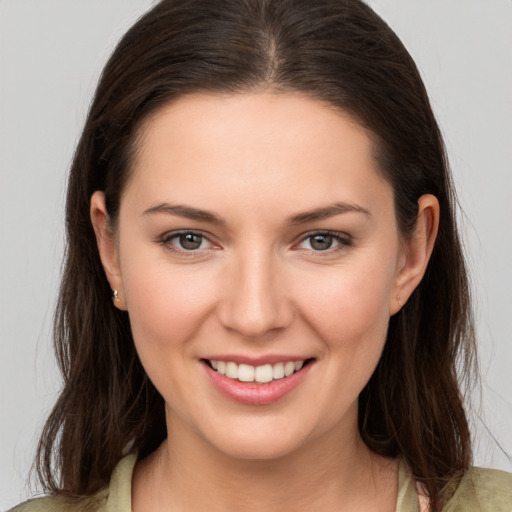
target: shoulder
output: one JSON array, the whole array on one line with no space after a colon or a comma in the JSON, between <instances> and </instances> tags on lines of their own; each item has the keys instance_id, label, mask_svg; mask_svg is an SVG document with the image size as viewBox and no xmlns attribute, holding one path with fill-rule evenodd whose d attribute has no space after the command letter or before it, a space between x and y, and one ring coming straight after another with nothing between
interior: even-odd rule
<instances>
[{"instance_id":1,"label":"shoulder","mask_svg":"<svg viewBox=\"0 0 512 512\"><path fill-rule=\"evenodd\" d=\"M33 499L16 506L7 512L127 512L131 510L131 484L133 469L137 459L137 454L130 454L121 459L113 471L109 486L101 490L97 493L84 499L71 501L61 496L50 496Z\"/></svg>"},{"instance_id":2,"label":"shoulder","mask_svg":"<svg viewBox=\"0 0 512 512\"><path fill-rule=\"evenodd\" d=\"M462 479L453 497L449 502L444 510L447 512L460 512L464 511L473 512L512 512L512 474L504 471L474 467L467 472Z\"/></svg>"},{"instance_id":3,"label":"shoulder","mask_svg":"<svg viewBox=\"0 0 512 512\"><path fill-rule=\"evenodd\" d=\"M70 501L60 496L49 496L30 500L16 506L7 512L103 512L107 499L107 492L104 490L88 498L78 501Z\"/></svg>"}]
</instances>

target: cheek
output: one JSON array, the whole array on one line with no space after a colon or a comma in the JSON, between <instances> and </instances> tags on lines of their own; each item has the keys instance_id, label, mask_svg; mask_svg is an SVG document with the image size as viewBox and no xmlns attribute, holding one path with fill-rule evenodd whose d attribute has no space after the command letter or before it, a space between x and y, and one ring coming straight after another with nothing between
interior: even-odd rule
<instances>
[{"instance_id":1,"label":"cheek","mask_svg":"<svg viewBox=\"0 0 512 512\"><path fill-rule=\"evenodd\" d=\"M161 350L184 343L191 338L209 313L215 292L211 277L206 273L189 265L182 267L170 264L165 258L146 257L132 252L129 260L123 268L123 280L133 336L138 349L143 350L145 345L150 344L154 348Z\"/></svg>"},{"instance_id":2,"label":"cheek","mask_svg":"<svg viewBox=\"0 0 512 512\"><path fill-rule=\"evenodd\" d=\"M133 339L141 362L150 379L168 404L171 404L173 409L180 410L181 405L190 401L190 385L188 375L190 360L196 357L194 340L210 314L212 301L212 281L199 270L193 271L190 266L186 268L177 267L173 268L166 262L162 263L156 261L152 264L146 259L143 266L136 265L136 258L131 257L129 266L124 267L123 278ZM186 417L187 411L181 411Z\"/></svg>"},{"instance_id":3,"label":"cheek","mask_svg":"<svg viewBox=\"0 0 512 512\"><path fill-rule=\"evenodd\" d=\"M385 269L380 268L373 271L341 268L338 272L333 272L323 278L316 277L309 287L307 283L303 288L309 290L308 297L303 301L309 311L308 315L312 323L316 324L319 329L329 332L331 339L344 333L347 337L372 331L375 327L379 333L385 332L389 318L389 308L393 285L393 274Z\"/></svg>"},{"instance_id":4,"label":"cheek","mask_svg":"<svg viewBox=\"0 0 512 512\"><path fill-rule=\"evenodd\" d=\"M345 389L345 399L355 399L371 376L379 360L385 343L389 321L389 305L392 294L394 279L393 267L388 268L381 264L376 264L374 259L373 265L349 266L337 269L320 279L317 275L314 283L306 284L305 289L311 290L308 300L304 297L302 310L304 317L323 341L324 349L330 362L329 371L329 378L338 383L338 389Z\"/></svg>"},{"instance_id":5,"label":"cheek","mask_svg":"<svg viewBox=\"0 0 512 512\"><path fill-rule=\"evenodd\" d=\"M356 403L359 395L371 377L380 359L385 342L389 323L389 300L392 280L382 273L373 275L357 273L347 274L341 273L336 279L332 278L322 286L322 282L316 281L316 287L310 286L312 292L307 306L303 308L303 316L322 341L323 347L323 360L327 362L323 368L323 387L326 392L317 397L325 410L329 411L324 419L329 424L336 422Z\"/></svg>"}]
</instances>

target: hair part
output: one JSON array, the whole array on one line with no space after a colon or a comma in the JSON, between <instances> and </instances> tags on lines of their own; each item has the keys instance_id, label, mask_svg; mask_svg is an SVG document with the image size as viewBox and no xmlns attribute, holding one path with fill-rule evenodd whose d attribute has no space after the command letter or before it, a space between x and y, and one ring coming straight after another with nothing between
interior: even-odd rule
<instances>
[{"instance_id":1,"label":"hair part","mask_svg":"<svg viewBox=\"0 0 512 512\"><path fill-rule=\"evenodd\" d=\"M449 496L452 483L471 465L470 435L459 382L470 374L474 361L474 335L467 276L453 209L456 204L442 138L417 68L399 38L366 4L359 0L162 0L136 23L120 41L101 76L70 171L66 209L67 250L54 331L57 359L64 378L63 389L47 422L38 447L37 470L46 491L75 498L91 495L109 482L110 474L129 444L143 457L153 451L166 437L164 401L147 377L135 350L127 314L112 307L110 288L103 271L89 215L90 197L95 190L104 190L109 217L114 227L123 191L129 179L147 120L167 104L184 95L199 92L239 94L271 88L278 92L299 92L343 110L374 134L379 167L393 188L398 225L402 233L410 236L416 223L419 196L429 193L439 198L441 215L438 237L426 274L402 310L391 318L382 360L359 398L359 428L364 442L376 453L391 457L403 457L428 491L435 512Z\"/></svg>"}]
</instances>

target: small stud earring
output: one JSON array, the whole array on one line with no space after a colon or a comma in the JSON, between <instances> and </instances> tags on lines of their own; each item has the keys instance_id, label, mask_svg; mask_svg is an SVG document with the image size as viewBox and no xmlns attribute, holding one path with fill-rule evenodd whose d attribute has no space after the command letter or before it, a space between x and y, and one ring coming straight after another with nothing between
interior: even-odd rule
<instances>
[{"instance_id":1,"label":"small stud earring","mask_svg":"<svg viewBox=\"0 0 512 512\"><path fill-rule=\"evenodd\" d=\"M112 295L112 300L115 301L119 301L118 290L113 290Z\"/></svg>"}]
</instances>

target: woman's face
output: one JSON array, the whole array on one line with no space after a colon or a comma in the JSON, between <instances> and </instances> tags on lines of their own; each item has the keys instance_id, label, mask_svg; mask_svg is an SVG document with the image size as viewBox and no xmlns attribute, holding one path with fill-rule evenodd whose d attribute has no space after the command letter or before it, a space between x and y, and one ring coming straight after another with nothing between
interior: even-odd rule
<instances>
[{"instance_id":1,"label":"woman's face","mask_svg":"<svg viewBox=\"0 0 512 512\"><path fill-rule=\"evenodd\" d=\"M99 241L103 260L112 287L120 290L118 306L128 311L137 351L150 378L165 400L169 432L241 458L274 458L334 435L340 439L357 437L357 397L374 371L383 349L390 315L399 309L397 294L405 301L415 283L409 283L411 263L406 241L401 240L396 224L392 189L377 169L368 132L347 116L321 103L298 94L263 93L232 95L188 95L165 107L146 124L133 174L123 194L115 242ZM96 193L92 202L93 221L98 229L104 211L101 194Z\"/></svg>"}]
</instances>

